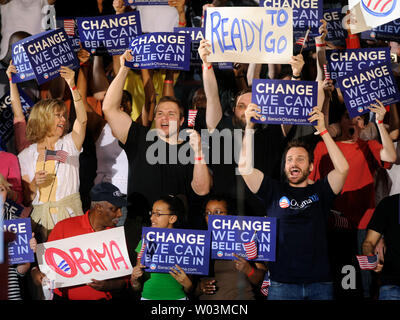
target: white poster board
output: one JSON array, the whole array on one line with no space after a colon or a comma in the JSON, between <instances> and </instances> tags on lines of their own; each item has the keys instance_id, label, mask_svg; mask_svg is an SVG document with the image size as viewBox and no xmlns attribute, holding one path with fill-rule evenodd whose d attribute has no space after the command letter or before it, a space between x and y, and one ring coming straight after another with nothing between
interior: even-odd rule
<instances>
[{"instance_id":1,"label":"white poster board","mask_svg":"<svg viewBox=\"0 0 400 320\"><path fill-rule=\"evenodd\" d=\"M91 233L59 240L42 243L37 246L37 257L40 270L51 280L55 280L55 288L67 287L84 284L92 282L91 279L100 280L104 280L129 275L133 272L127 249L124 230L123 226L103 231Z\"/></svg>"},{"instance_id":2,"label":"white poster board","mask_svg":"<svg viewBox=\"0 0 400 320\"><path fill-rule=\"evenodd\" d=\"M266 63L287 64L293 54L293 8L243 7L219 7L215 8L207 8L206 24L205 31L205 38L211 42L212 48L211 53L206 60L212 62Z\"/></svg>"}]
</instances>

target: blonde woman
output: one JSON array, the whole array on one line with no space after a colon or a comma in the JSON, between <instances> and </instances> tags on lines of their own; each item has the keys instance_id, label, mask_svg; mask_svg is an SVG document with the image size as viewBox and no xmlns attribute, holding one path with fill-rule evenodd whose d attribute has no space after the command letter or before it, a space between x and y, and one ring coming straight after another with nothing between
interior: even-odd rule
<instances>
[{"instance_id":1,"label":"blonde woman","mask_svg":"<svg viewBox=\"0 0 400 320\"><path fill-rule=\"evenodd\" d=\"M32 144L18 155L20 163L25 199L32 201L33 209L31 216L33 229L38 238L38 242L44 242L52 229L57 222L69 217L83 214L79 191L79 156L85 136L87 117L81 96L75 85L74 71L66 67L61 67L60 74L65 79L71 90L76 112L76 118L71 132L67 134L68 130L67 109L63 101L52 99L40 101L33 106L27 123L26 134L27 138ZM56 151L60 151L52 158L45 158L45 154L53 152L53 156ZM67 158L57 158L61 150Z\"/></svg>"}]
</instances>

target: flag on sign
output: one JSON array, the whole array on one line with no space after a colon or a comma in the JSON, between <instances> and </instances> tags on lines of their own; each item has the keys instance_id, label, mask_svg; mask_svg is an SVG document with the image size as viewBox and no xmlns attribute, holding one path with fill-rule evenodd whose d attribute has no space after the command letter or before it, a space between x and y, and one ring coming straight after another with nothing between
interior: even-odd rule
<instances>
[{"instance_id":1,"label":"flag on sign","mask_svg":"<svg viewBox=\"0 0 400 320\"><path fill-rule=\"evenodd\" d=\"M64 28L68 36L69 36L73 37L75 34L75 20L73 19L65 19L64 22Z\"/></svg>"},{"instance_id":2,"label":"flag on sign","mask_svg":"<svg viewBox=\"0 0 400 320\"><path fill-rule=\"evenodd\" d=\"M256 233L255 231L254 233L250 241L251 242L245 243L243 244L248 258L250 260L257 258L258 255L257 246L258 243Z\"/></svg>"},{"instance_id":3,"label":"flag on sign","mask_svg":"<svg viewBox=\"0 0 400 320\"><path fill-rule=\"evenodd\" d=\"M269 271L266 271L261 287L260 291L264 296L268 296L269 289L270 283L269 275Z\"/></svg>"},{"instance_id":4,"label":"flag on sign","mask_svg":"<svg viewBox=\"0 0 400 320\"><path fill-rule=\"evenodd\" d=\"M69 154L66 151L62 150L50 150L46 149L45 156L45 162L49 160L53 160L65 163L67 159Z\"/></svg>"},{"instance_id":5,"label":"flag on sign","mask_svg":"<svg viewBox=\"0 0 400 320\"><path fill-rule=\"evenodd\" d=\"M357 257L360 267L360 269L365 270L372 270L376 268L378 263L378 255L369 256L363 255L358 255L355 257Z\"/></svg>"},{"instance_id":6,"label":"flag on sign","mask_svg":"<svg viewBox=\"0 0 400 320\"><path fill-rule=\"evenodd\" d=\"M196 109L191 109L189 110L188 119L188 126L190 127L194 127L195 123L195 119L197 115L198 110Z\"/></svg>"},{"instance_id":7,"label":"flag on sign","mask_svg":"<svg viewBox=\"0 0 400 320\"><path fill-rule=\"evenodd\" d=\"M325 79L327 80L331 80L330 75L327 69L327 65L325 63L323 66L325 75Z\"/></svg>"}]
</instances>

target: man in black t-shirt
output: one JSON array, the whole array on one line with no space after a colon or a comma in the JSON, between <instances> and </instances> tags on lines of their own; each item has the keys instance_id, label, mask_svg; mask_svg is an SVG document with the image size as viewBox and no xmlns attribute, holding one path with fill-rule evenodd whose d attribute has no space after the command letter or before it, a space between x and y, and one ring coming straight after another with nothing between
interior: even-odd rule
<instances>
[{"instance_id":1,"label":"man in black t-shirt","mask_svg":"<svg viewBox=\"0 0 400 320\"><path fill-rule=\"evenodd\" d=\"M148 217L148 213L154 201L165 195L172 194L181 194L189 198L194 194L200 196L208 194L212 184L212 178L203 156L199 134L193 130L185 130L189 137L189 142L187 143L181 139L180 128L184 121L183 110L178 100L172 97L162 97L154 110L154 121L155 131L143 126L133 121L120 107L123 89L129 68L125 66L125 60L131 60L130 52L126 51L120 58L120 70L110 85L103 102L103 110L105 118L112 130L113 134L119 141L121 146L126 152L129 164L128 177L128 215L127 220L138 217ZM153 114L150 110L149 119L142 119L143 123L152 122Z\"/></svg>"},{"instance_id":2,"label":"man in black t-shirt","mask_svg":"<svg viewBox=\"0 0 400 320\"><path fill-rule=\"evenodd\" d=\"M380 239L384 236L386 249L384 257L384 262L380 261L374 271L381 272L380 277L380 281L379 300L400 300L400 207L399 203L400 199L400 194L396 194L385 198L379 203L367 227L368 231L362 247L364 255L374 255L375 250Z\"/></svg>"},{"instance_id":3,"label":"man in black t-shirt","mask_svg":"<svg viewBox=\"0 0 400 320\"><path fill-rule=\"evenodd\" d=\"M333 288L328 257L327 232L327 217L334 198L341 191L348 173L349 166L344 156L325 128L324 117L318 106L314 108L310 115L309 122L317 121L316 127L328 149L329 155L334 165L334 169L325 178L314 183L307 179L313 168L313 153L304 143L296 141L290 142L283 156L286 182L280 182L272 179L259 170L253 167L251 159L253 152L253 147L250 142L254 131L254 124L251 119L259 119L260 108L251 103L245 111L246 119L246 125L239 165L239 171L250 190L265 201L267 207L266 215L277 218L277 245L275 262L268 262L271 284L268 299L273 300L292 300L313 299L320 300L333 298Z\"/></svg>"}]
</instances>

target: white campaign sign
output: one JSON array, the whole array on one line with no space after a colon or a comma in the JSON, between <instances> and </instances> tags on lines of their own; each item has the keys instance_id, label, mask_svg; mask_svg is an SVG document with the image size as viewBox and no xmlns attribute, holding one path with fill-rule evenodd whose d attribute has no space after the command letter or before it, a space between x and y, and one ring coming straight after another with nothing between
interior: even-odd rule
<instances>
[{"instance_id":1,"label":"white campaign sign","mask_svg":"<svg viewBox=\"0 0 400 320\"><path fill-rule=\"evenodd\" d=\"M106 230L39 244L37 248L37 256L40 270L45 273L48 279L55 281L55 288L68 287L83 284L90 283L92 279L103 280L120 277L131 274L132 268L126 245L125 235L123 226Z\"/></svg>"},{"instance_id":2,"label":"white campaign sign","mask_svg":"<svg viewBox=\"0 0 400 320\"><path fill-rule=\"evenodd\" d=\"M212 51L207 60L210 62L228 62L251 63L268 63L287 64L293 54L293 8L244 7L219 7L217 8L207 8L205 38L211 42L212 47Z\"/></svg>"}]
</instances>

